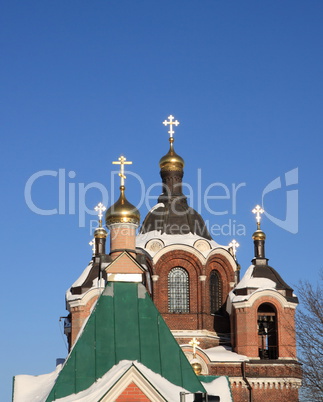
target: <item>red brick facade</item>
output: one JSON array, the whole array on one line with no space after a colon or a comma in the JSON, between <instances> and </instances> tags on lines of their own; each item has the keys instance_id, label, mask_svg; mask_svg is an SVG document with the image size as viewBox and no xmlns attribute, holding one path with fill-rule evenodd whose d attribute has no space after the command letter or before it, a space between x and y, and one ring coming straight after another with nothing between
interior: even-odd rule
<instances>
[{"instance_id":1,"label":"red brick facade","mask_svg":"<svg viewBox=\"0 0 323 402\"><path fill-rule=\"evenodd\" d=\"M221 279L222 287L222 302L224 303L231 288L230 283L234 283L234 272L229 262L220 254L214 255L203 265L195 255L181 249L171 251L161 256L153 270L154 275L158 275L158 280L154 282L153 295L154 302L159 310L162 314L170 329L175 330L192 330L205 329L209 331L214 331L214 318L210 313L210 303L209 278L212 270L216 270ZM180 267L185 269L189 277L189 313L177 314L169 313L168 308L168 276L170 271L176 267Z\"/></svg>"},{"instance_id":2,"label":"red brick facade","mask_svg":"<svg viewBox=\"0 0 323 402\"><path fill-rule=\"evenodd\" d=\"M284 295L273 290L258 292L246 297L244 302L233 304L230 316L226 312L224 307L219 314L211 315L210 284L210 277L212 270L216 271L221 281L222 297L222 302L224 306L229 293L235 285L235 273L233 265L225 255L215 252L203 263L194 252L190 253L187 249L179 245L177 250L173 245L168 252L165 251L152 267L152 271L156 278L153 284L153 298L155 303L171 330L175 331L175 337L179 344L183 346L184 352L192 354L192 350L188 345L189 341L195 336L200 343L197 355L206 368L207 374L217 376L224 375L229 377L231 385L234 402L263 402L264 400L272 402L293 402L298 401L298 390L302 376L300 365L296 362L296 348L294 316L296 304L288 301ZM277 360L263 360L259 357L258 312L260 307L265 304L274 310L277 323ZM168 274L174 267L181 267L188 273L189 281L189 313L169 313ZM201 351L223 344L228 344L221 337L229 334L229 342L234 352L248 357L249 361L244 363L227 361L223 362L213 362ZM200 331L200 335L189 335L191 331Z\"/></svg>"},{"instance_id":3,"label":"red brick facade","mask_svg":"<svg viewBox=\"0 0 323 402\"><path fill-rule=\"evenodd\" d=\"M95 295L88 301L86 305L79 305L71 308L70 310L71 320L70 318L71 324L71 331L70 335L69 344L70 350L73 345L77 337L79 332L82 327L84 322L90 314L92 306L96 301L98 299L98 295Z\"/></svg>"},{"instance_id":4,"label":"red brick facade","mask_svg":"<svg viewBox=\"0 0 323 402\"><path fill-rule=\"evenodd\" d=\"M234 309L232 316L232 321L234 330L233 332L234 338L232 343L237 353L245 355L252 358L259 358L258 349L259 343L257 327L257 315L258 309L263 303L267 303L273 306L276 311L277 319L277 335L278 357L286 359L296 359L296 348L295 325L294 318L295 312L295 308L289 308L281 304L276 297L267 295L265 296L261 296L253 303L251 307L243 307Z\"/></svg>"},{"instance_id":5,"label":"red brick facade","mask_svg":"<svg viewBox=\"0 0 323 402\"><path fill-rule=\"evenodd\" d=\"M131 382L127 387L115 401L116 402L152 402L141 390L134 382Z\"/></svg>"}]
</instances>

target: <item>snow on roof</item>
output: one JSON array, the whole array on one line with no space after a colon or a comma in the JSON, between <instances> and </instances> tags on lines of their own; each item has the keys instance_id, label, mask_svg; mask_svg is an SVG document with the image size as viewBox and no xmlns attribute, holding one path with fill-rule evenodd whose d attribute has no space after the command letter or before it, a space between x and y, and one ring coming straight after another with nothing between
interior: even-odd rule
<instances>
[{"instance_id":1,"label":"snow on roof","mask_svg":"<svg viewBox=\"0 0 323 402\"><path fill-rule=\"evenodd\" d=\"M136 361L123 360L116 365L90 387L87 389L77 394L73 394L63 398L57 399L57 402L87 402L100 400L105 394L122 376L133 364L162 396L169 402L175 401L179 401L180 392L186 392L186 402L193 402L194 396L183 388L175 385L171 383L160 375L155 373L142 364ZM60 365L51 373L39 376L19 375L15 377L13 402L45 402L48 395L53 386L62 366ZM226 377L222 376L217 378L210 382L201 381L209 394L220 396L220 400L224 402L232 402L230 387Z\"/></svg>"},{"instance_id":2,"label":"snow on roof","mask_svg":"<svg viewBox=\"0 0 323 402\"><path fill-rule=\"evenodd\" d=\"M148 241L154 239L162 240L165 246L176 244L188 245L193 247L195 242L198 240L202 240L210 244L211 249L204 251L199 250L204 256L208 255L213 249L218 248L222 248L228 250L229 247L220 245L213 240L208 240L202 237L192 233L180 235L172 235L163 233L163 234L159 231L151 231L147 233L138 234L136 238L136 246L143 249L147 249L145 247ZM155 251L147 250L152 257L158 250Z\"/></svg>"},{"instance_id":3,"label":"snow on roof","mask_svg":"<svg viewBox=\"0 0 323 402\"><path fill-rule=\"evenodd\" d=\"M224 376L221 376L208 383L202 381L203 385L206 390L208 394L212 395L219 396L221 402L232 402L232 397L229 383L228 378Z\"/></svg>"},{"instance_id":4,"label":"snow on roof","mask_svg":"<svg viewBox=\"0 0 323 402\"><path fill-rule=\"evenodd\" d=\"M137 361L131 361L125 360L116 365L90 387L84 391L61 398L57 399L57 402L87 402L100 400L104 395L121 377L133 364L159 392L164 396L167 401L179 401L180 392L187 392L186 390L169 382L169 381L149 369ZM60 368L52 373L40 376L16 376L14 397L13 402L44 402L53 386L59 372ZM194 397L187 395L186 402L192 402Z\"/></svg>"},{"instance_id":5,"label":"snow on roof","mask_svg":"<svg viewBox=\"0 0 323 402\"><path fill-rule=\"evenodd\" d=\"M71 287L77 287L83 285L87 277L88 276L93 264L92 260L91 260L78 279L73 283Z\"/></svg>"},{"instance_id":6,"label":"snow on roof","mask_svg":"<svg viewBox=\"0 0 323 402\"><path fill-rule=\"evenodd\" d=\"M54 384L59 373L63 365L57 365L56 370L50 373L36 376L28 375L18 375L14 377L13 394L13 402L41 402L45 401Z\"/></svg>"},{"instance_id":7,"label":"snow on roof","mask_svg":"<svg viewBox=\"0 0 323 402\"><path fill-rule=\"evenodd\" d=\"M262 287L264 288L259 288L254 290L254 291L249 294L245 295L235 295L233 291L230 292L228 296L229 296L227 300L226 310L228 314L231 314L232 310L232 304L235 303L249 300L250 297L256 293L261 292L266 290L270 290L279 293L277 290L271 287Z\"/></svg>"},{"instance_id":8,"label":"snow on roof","mask_svg":"<svg viewBox=\"0 0 323 402\"><path fill-rule=\"evenodd\" d=\"M91 270L93 266L93 264L92 260L91 260L80 276L72 285L66 292L66 301L70 301L82 298L83 296L93 288L100 288L104 289L105 285L105 281L103 279L95 278L92 282L92 287L84 293L82 294L72 294L71 292L71 288L78 287L83 285Z\"/></svg>"},{"instance_id":9,"label":"snow on roof","mask_svg":"<svg viewBox=\"0 0 323 402\"><path fill-rule=\"evenodd\" d=\"M235 288L237 289L250 288L267 288L276 289L276 283L273 281L267 278L255 277L253 277L253 273L255 266L251 265L247 270L245 274L241 280L237 285Z\"/></svg>"},{"instance_id":10,"label":"snow on roof","mask_svg":"<svg viewBox=\"0 0 323 402\"><path fill-rule=\"evenodd\" d=\"M247 356L241 355L234 352L232 352L231 348L223 346L217 346L207 349L203 349L203 352L207 355L210 360L210 361L229 362L227 361L236 362L247 361L249 360Z\"/></svg>"},{"instance_id":11,"label":"snow on roof","mask_svg":"<svg viewBox=\"0 0 323 402\"><path fill-rule=\"evenodd\" d=\"M161 207L165 207L165 204L163 203L157 203L156 205L151 208L149 212L151 213L157 209Z\"/></svg>"}]
</instances>

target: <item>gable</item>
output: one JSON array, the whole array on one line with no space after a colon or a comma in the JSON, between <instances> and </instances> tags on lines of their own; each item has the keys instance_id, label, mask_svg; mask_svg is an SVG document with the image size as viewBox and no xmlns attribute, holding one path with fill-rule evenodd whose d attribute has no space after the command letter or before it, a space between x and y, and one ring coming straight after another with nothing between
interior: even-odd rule
<instances>
[{"instance_id":1,"label":"gable","mask_svg":"<svg viewBox=\"0 0 323 402\"><path fill-rule=\"evenodd\" d=\"M123 375L105 395L99 402L109 402L113 401L120 402L136 402L140 400L142 402L167 402L146 378L142 374L136 367L132 365L130 369Z\"/></svg>"},{"instance_id":2,"label":"gable","mask_svg":"<svg viewBox=\"0 0 323 402\"><path fill-rule=\"evenodd\" d=\"M129 253L125 252L123 252L106 268L106 272L109 274L141 274L145 271L144 270L138 263Z\"/></svg>"},{"instance_id":3,"label":"gable","mask_svg":"<svg viewBox=\"0 0 323 402\"><path fill-rule=\"evenodd\" d=\"M138 361L155 373L159 374L172 384L179 386L191 392L205 391L180 347L174 338L143 285L136 283L109 282L99 299L80 336L69 355L48 397L47 402L80 392L88 388L122 360Z\"/></svg>"}]
</instances>

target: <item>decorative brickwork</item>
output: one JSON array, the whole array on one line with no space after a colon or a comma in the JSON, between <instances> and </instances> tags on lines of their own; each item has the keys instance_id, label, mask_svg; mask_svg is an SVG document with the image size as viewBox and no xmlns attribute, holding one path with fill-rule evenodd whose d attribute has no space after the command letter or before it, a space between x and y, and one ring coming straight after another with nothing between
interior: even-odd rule
<instances>
[{"instance_id":1,"label":"decorative brickwork","mask_svg":"<svg viewBox=\"0 0 323 402\"><path fill-rule=\"evenodd\" d=\"M153 296L155 304L172 330L191 329L189 330L204 329L211 331L217 330L222 333L229 333L229 318L217 313L217 316L211 315L210 306L210 277L212 270L216 270L219 274L222 291L222 303L224 303L231 288L230 285L234 279L234 272L231 265L224 256L218 254L212 255L209 261L204 265L201 262L195 255L184 250L179 249L177 250L172 250L167 253L163 254L157 262L153 270L154 274L158 276L158 280L154 281ZM189 276L189 313L176 314L168 312L168 273L175 267L181 267L185 269Z\"/></svg>"},{"instance_id":2,"label":"decorative brickwork","mask_svg":"<svg viewBox=\"0 0 323 402\"><path fill-rule=\"evenodd\" d=\"M231 386L233 398L234 402L248 402L251 400L254 402L261 402L265 401L276 402L298 402L298 388L301 383L293 383L288 381L284 381L284 379L279 379L276 381L266 381L266 379L260 379L255 381L250 382L251 390L249 390L246 384L243 380L237 380L231 381ZM250 392L252 396L250 400Z\"/></svg>"}]
</instances>

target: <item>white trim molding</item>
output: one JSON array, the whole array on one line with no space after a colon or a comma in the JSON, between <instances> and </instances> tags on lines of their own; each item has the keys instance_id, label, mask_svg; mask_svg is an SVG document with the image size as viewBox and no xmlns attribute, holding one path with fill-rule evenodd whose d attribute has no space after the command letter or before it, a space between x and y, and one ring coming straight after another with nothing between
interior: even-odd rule
<instances>
[{"instance_id":1,"label":"white trim molding","mask_svg":"<svg viewBox=\"0 0 323 402\"><path fill-rule=\"evenodd\" d=\"M252 307L255 302L259 299L265 297L272 297L276 299L284 308L296 309L297 305L297 303L292 302L288 302L284 296L283 296L277 291L273 289L265 289L261 290L258 290L249 296L246 296L248 300L238 301L234 301L234 298L232 302L236 309L239 308L248 308Z\"/></svg>"},{"instance_id":2,"label":"white trim molding","mask_svg":"<svg viewBox=\"0 0 323 402\"><path fill-rule=\"evenodd\" d=\"M133 383L146 395L149 400L156 402L168 402L164 398L152 385L142 374L135 366L131 366L127 371L113 386L104 396L101 400L103 402L108 402L115 401L130 384Z\"/></svg>"}]
</instances>

